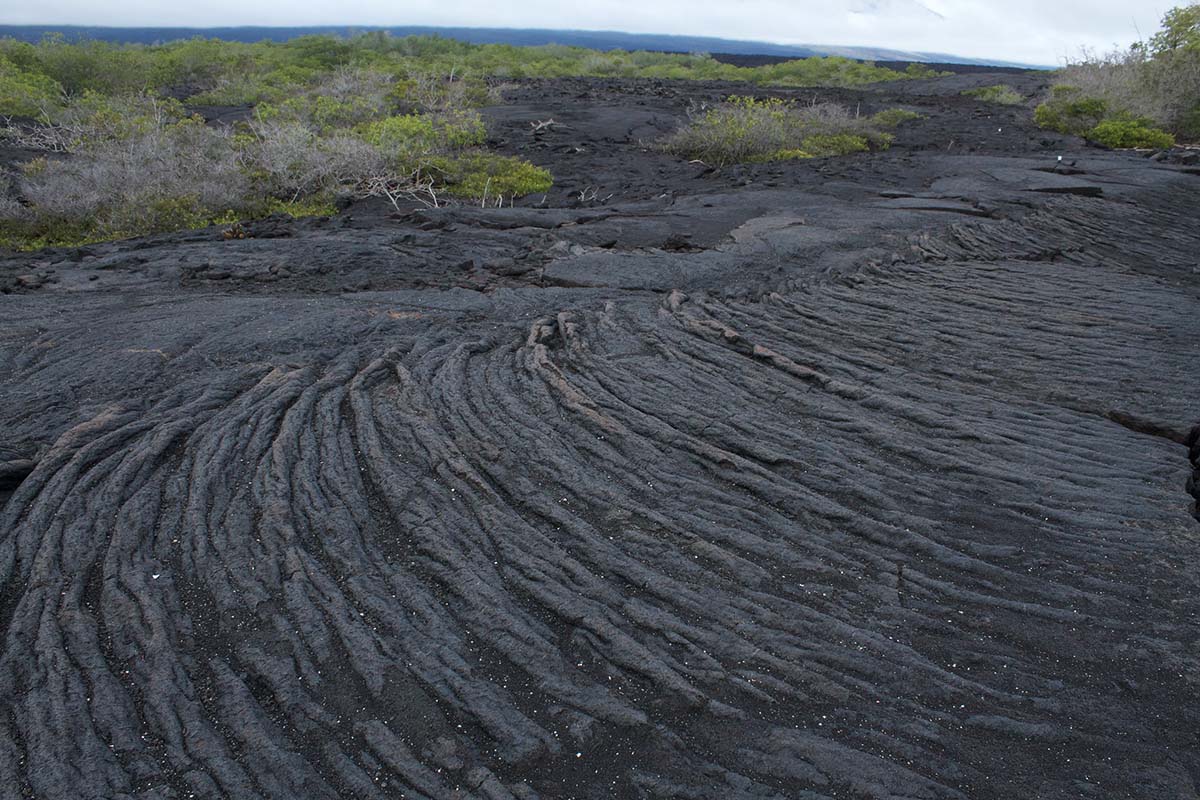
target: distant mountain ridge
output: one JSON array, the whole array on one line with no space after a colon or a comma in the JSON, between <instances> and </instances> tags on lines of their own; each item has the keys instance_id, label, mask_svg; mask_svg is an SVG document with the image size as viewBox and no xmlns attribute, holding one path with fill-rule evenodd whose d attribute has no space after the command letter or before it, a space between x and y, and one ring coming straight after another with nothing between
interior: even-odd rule
<instances>
[{"instance_id":1,"label":"distant mountain ridge","mask_svg":"<svg viewBox=\"0 0 1200 800\"><path fill-rule=\"evenodd\" d=\"M1040 66L1006 61L970 58L941 53L917 52L882 48L829 45L791 45L710 37L631 33L607 31L413 26L214 27L210 28L66 26L57 25L0 25L0 36L35 42L50 33L62 33L68 40L91 39L114 42L151 44L196 37L217 38L233 41L251 42L264 40L283 41L300 36L318 34L350 35L382 29L395 36L436 35L478 44L496 43L523 46L554 44L584 47L599 50L644 50L674 52L696 52L775 56L794 58L837 55L858 60L916 62L1034 68Z\"/></svg>"}]
</instances>

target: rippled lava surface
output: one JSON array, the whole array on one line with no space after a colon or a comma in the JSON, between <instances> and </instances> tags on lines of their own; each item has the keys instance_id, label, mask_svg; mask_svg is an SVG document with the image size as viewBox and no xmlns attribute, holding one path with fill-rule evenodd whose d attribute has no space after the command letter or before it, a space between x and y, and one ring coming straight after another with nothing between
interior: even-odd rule
<instances>
[{"instance_id":1,"label":"rippled lava surface","mask_svg":"<svg viewBox=\"0 0 1200 800\"><path fill-rule=\"evenodd\" d=\"M0 798L697 798L1196 798L1200 781L1200 525L1194 515L1200 396L1200 175L1185 153L1162 160L1102 151L1032 129L1026 109L992 109L957 93L997 78L974 75L829 96L871 111L901 104L928 116L901 129L891 151L847 159L714 171L655 152L647 145L682 119L688 103L728 95L731 86L587 81L526 82L490 114L494 146L552 168L557 188L514 209L391 209L362 203L327 221L258 223L234 241L213 230L0 259ZM1011 76L1032 92L1040 78Z\"/></svg>"}]
</instances>

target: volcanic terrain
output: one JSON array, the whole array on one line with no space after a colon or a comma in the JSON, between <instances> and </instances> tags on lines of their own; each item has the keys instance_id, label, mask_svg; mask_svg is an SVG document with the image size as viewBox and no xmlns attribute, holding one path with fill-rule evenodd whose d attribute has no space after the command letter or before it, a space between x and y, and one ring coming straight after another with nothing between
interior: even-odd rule
<instances>
[{"instance_id":1,"label":"volcanic terrain","mask_svg":"<svg viewBox=\"0 0 1200 800\"><path fill-rule=\"evenodd\" d=\"M1200 524L1195 515L1200 409L1200 162L1194 152L1116 153L1034 128L1029 108L988 105L959 92L1004 81L1033 97L1046 83L1039 73L972 73L851 90L779 91L778 96L836 101L866 114L897 106L919 112L886 152L715 170L656 148L693 105L748 90L732 84L566 79L521 82L487 115L494 147L551 169L556 187L509 208L412 208L366 200L329 219L280 219L0 259L0 798L85 798L547 798L1196 798L1200 792ZM204 108L215 122L244 111Z\"/></svg>"}]
</instances>

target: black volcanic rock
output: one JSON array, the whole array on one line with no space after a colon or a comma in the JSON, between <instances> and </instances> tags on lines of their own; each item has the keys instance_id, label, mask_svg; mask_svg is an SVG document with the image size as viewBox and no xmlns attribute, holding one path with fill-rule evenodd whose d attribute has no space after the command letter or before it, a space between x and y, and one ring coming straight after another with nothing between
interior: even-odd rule
<instances>
[{"instance_id":1,"label":"black volcanic rock","mask_svg":"<svg viewBox=\"0 0 1200 800\"><path fill-rule=\"evenodd\" d=\"M643 132L676 125L691 99L719 97L744 86L576 80L523 82L489 117L497 140L554 171L557 188L500 213L465 207L405 212L359 203L331 221L268 221L226 240L219 228L1 260L0 397L0 797L7 798L1036 798L1195 797L1200 769L1200 584L1197 519L1200 305L1200 181L1181 167L1046 137L1014 111L998 126L928 85L819 93L870 113L897 104L922 110L885 153L706 173L646 146ZM527 122L552 116L564 123L539 138L559 149L536 150ZM1048 173L1060 154L1077 163L1071 176ZM579 203L589 185L607 202Z\"/></svg>"}]
</instances>

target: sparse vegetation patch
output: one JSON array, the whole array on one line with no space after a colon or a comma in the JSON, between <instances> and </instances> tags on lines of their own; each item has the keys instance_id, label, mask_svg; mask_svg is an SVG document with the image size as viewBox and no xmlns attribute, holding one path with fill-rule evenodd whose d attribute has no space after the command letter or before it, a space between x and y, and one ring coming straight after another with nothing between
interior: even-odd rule
<instances>
[{"instance_id":1,"label":"sparse vegetation patch","mask_svg":"<svg viewBox=\"0 0 1200 800\"><path fill-rule=\"evenodd\" d=\"M309 35L283 42L242 43L197 39L153 46L68 41L55 35L36 45L0 38L0 124L0 135L14 144L49 154L5 176L0 192L0 236L5 244L24 248L126 237L274 213L326 213L338 197L384 196L398 206L415 201L436 205L450 198L493 205L549 189L552 179L547 171L522 160L486 152L486 129L477 108L499 101L499 78L587 76L732 80L783 86L850 86L936 75L919 64L901 72L843 58L813 58L749 68L724 64L708 56L501 45L474 45L434 36L397 38L376 31L350 39ZM886 146L889 139L880 129L903 120L859 120L830 105L797 109L778 103L736 99L698 124L692 145L677 145L723 161L829 156ZM186 106L251 106L251 118L233 125L209 127Z\"/></svg>"},{"instance_id":2,"label":"sparse vegetation patch","mask_svg":"<svg viewBox=\"0 0 1200 800\"><path fill-rule=\"evenodd\" d=\"M669 152L715 166L744 163L836 156L877 149L885 149L892 143L892 135L884 130L918 117L916 113L894 108L871 117L860 116L837 104L814 102L805 106L777 98L760 99L748 96L731 96L727 101L714 107L692 111L690 122L667 140L665 146Z\"/></svg>"},{"instance_id":3,"label":"sparse vegetation patch","mask_svg":"<svg viewBox=\"0 0 1200 800\"><path fill-rule=\"evenodd\" d=\"M295 216L332 213L336 197L384 196L398 207L414 201L436 206L449 197L498 203L550 187L550 173L521 160L488 153L484 148L487 131L471 90L457 87L462 81L424 76L402 80L376 68L335 65L329 70L293 65L265 72L288 92L258 102L250 119L232 126L208 126L177 100L152 91L128 91L126 79L97 86L72 66L81 60L128 59L122 49L49 43L40 48L6 46L27 64L49 56L73 90L6 59L0 64L0 98L12 114L0 134L15 145L47 153L5 176L0 189L0 244L21 249L89 243L283 213ZM311 58L335 60L336 53L306 50ZM145 54L134 47L135 62Z\"/></svg>"}]
</instances>

